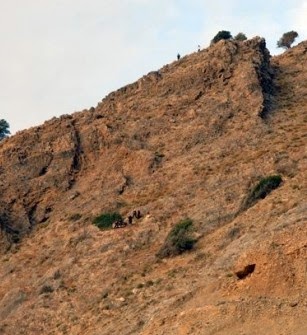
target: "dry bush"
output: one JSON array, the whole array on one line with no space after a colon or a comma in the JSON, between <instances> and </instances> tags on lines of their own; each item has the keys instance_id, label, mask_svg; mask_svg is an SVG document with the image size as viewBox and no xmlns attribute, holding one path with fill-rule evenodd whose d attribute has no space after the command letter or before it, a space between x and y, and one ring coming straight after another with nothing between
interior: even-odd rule
<instances>
[{"instance_id":1,"label":"dry bush","mask_svg":"<svg viewBox=\"0 0 307 335\"><path fill-rule=\"evenodd\" d=\"M167 236L165 242L156 255L158 258L162 258L171 257L181 254L186 251L193 249L194 245L196 241L191 235L193 227L193 223L191 219L186 219L181 221L173 227Z\"/></svg>"},{"instance_id":2,"label":"dry bush","mask_svg":"<svg viewBox=\"0 0 307 335\"><path fill-rule=\"evenodd\" d=\"M246 209L252 206L258 201L261 199L263 199L275 189L279 187L282 182L282 179L280 175L274 175L272 176L266 177L261 179L257 185L250 191L243 204L242 209Z\"/></svg>"}]
</instances>

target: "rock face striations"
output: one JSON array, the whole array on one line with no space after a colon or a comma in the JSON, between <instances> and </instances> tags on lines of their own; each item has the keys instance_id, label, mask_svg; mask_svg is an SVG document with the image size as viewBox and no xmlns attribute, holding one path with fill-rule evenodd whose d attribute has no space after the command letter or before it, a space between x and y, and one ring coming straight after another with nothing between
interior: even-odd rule
<instances>
[{"instance_id":1,"label":"rock face striations","mask_svg":"<svg viewBox=\"0 0 307 335\"><path fill-rule=\"evenodd\" d=\"M0 221L1 225L0 246L0 334L155 334L272 334L306 334L306 233L306 179L307 42L303 43L272 59L262 38L255 38L244 42L223 40L209 48L182 58L108 95L94 108L47 121L43 125L21 132L0 142ZM172 226L184 218L192 219L197 243L192 251L163 261L159 260L156 255ZM141 210L142 218L123 229L101 231L92 224L94 217L106 212L119 212L124 218L135 209ZM254 199L248 208L241 205L263 179L277 174L282 181L275 190L259 199Z\"/></svg>"},{"instance_id":2,"label":"rock face striations","mask_svg":"<svg viewBox=\"0 0 307 335\"><path fill-rule=\"evenodd\" d=\"M175 146L174 156L183 151L188 151L198 144L207 144L219 139L222 134L249 127L250 123L258 124L263 121L256 117L264 115L269 108L271 100L273 72L269 63L269 55L263 39L258 38L242 43L222 41L215 46L200 53L186 57L180 61L166 66L159 71L149 73L138 81L110 94L94 109L56 118L39 127L24 131L2 143L0 148L2 193L1 198L1 212L9 224L22 232L26 232L37 224L46 221L54 210L72 190L78 189L78 185L89 175L98 177L101 183L112 184L108 187L98 186L103 193L108 188L108 197L115 201L119 191L125 184L126 176L130 175L140 182L159 167L159 161L164 159L156 157L159 152L168 152L167 160L172 160L171 146ZM126 164L132 157L145 164L140 176L136 174L138 168ZM245 117L249 120L245 126L235 121L240 117ZM100 173L111 170L113 172L101 178ZM118 162L114 165L113 158Z\"/></svg>"}]
</instances>

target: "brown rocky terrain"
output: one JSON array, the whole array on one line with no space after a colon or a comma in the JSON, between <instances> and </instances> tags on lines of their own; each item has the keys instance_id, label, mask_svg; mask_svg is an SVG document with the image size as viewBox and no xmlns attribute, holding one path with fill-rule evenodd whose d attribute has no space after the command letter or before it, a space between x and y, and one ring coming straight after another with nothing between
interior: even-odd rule
<instances>
[{"instance_id":1,"label":"brown rocky terrain","mask_svg":"<svg viewBox=\"0 0 307 335\"><path fill-rule=\"evenodd\" d=\"M223 41L150 73L136 82L108 95L94 108L47 121L41 126L20 132L0 142L0 217L3 230L0 237L0 334L10 335L33 334L82 334L86 335L127 334L158 335L166 334L239 335L307 335L307 92L307 42L303 42L279 56L271 58L263 39L255 38L244 42ZM182 219L189 217L194 222L196 243L194 249L175 257L160 259L156 255L171 228ZM100 230L92 224L94 218L103 212L117 211L125 217L136 208L144 215L132 225L122 229ZM263 199L248 207L242 205L249 193L262 177L281 175L283 183ZM252 271L246 276L238 276L246 267Z\"/></svg>"}]
</instances>

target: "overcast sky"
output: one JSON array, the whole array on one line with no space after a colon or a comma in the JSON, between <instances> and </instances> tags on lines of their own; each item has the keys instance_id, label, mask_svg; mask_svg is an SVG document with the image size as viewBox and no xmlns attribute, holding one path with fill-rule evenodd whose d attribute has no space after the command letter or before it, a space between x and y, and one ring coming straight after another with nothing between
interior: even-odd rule
<instances>
[{"instance_id":1,"label":"overcast sky","mask_svg":"<svg viewBox=\"0 0 307 335\"><path fill-rule=\"evenodd\" d=\"M158 69L175 59L178 52L183 55L196 51L198 43L203 48L207 47L214 36L219 30L228 30L234 35L242 31L250 38L258 35L266 38L268 48L273 55L282 51L276 49L276 42L285 31L296 30L299 34L298 42L307 39L307 0L68 0L0 0L0 40L1 44L0 63L0 119L5 118L10 124L12 132L40 124L54 116L70 113L94 106L108 93L136 80L150 71Z\"/></svg>"}]
</instances>

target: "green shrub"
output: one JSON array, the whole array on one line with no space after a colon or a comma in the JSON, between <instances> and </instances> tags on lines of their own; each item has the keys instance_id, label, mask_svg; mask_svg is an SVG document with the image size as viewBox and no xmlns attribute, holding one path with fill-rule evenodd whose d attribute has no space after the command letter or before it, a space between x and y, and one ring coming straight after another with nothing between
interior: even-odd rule
<instances>
[{"instance_id":1,"label":"green shrub","mask_svg":"<svg viewBox=\"0 0 307 335\"><path fill-rule=\"evenodd\" d=\"M234 40L240 41L244 41L248 39L247 38L245 34L241 32L239 32L234 38Z\"/></svg>"},{"instance_id":2,"label":"green shrub","mask_svg":"<svg viewBox=\"0 0 307 335\"><path fill-rule=\"evenodd\" d=\"M275 189L279 187L282 181L282 180L281 176L277 175L273 175L265 178L262 178L258 184L251 190L249 194L245 200L243 207L246 208L250 207L255 204L258 200L263 199L270 193Z\"/></svg>"},{"instance_id":3,"label":"green shrub","mask_svg":"<svg viewBox=\"0 0 307 335\"><path fill-rule=\"evenodd\" d=\"M122 216L119 213L115 212L111 212L109 213L104 213L98 216L93 220L93 224L97 226L99 228L104 230L112 227L112 225L115 221L122 220Z\"/></svg>"},{"instance_id":4,"label":"green shrub","mask_svg":"<svg viewBox=\"0 0 307 335\"><path fill-rule=\"evenodd\" d=\"M193 248L196 241L191 235L193 228L193 223L191 219L185 219L180 222L173 227L169 233L163 245L157 254L157 257L162 258L170 257L178 255L184 252Z\"/></svg>"},{"instance_id":5,"label":"green shrub","mask_svg":"<svg viewBox=\"0 0 307 335\"><path fill-rule=\"evenodd\" d=\"M230 32L229 31L221 30L223 31L219 31L214 37L211 41L211 45L212 45L224 39L225 40L232 39L232 36Z\"/></svg>"},{"instance_id":6,"label":"green shrub","mask_svg":"<svg viewBox=\"0 0 307 335\"><path fill-rule=\"evenodd\" d=\"M6 137L10 134L9 127L10 127L8 122L6 120L2 119L0 121L0 141Z\"/></svg>"}]
</instances>

